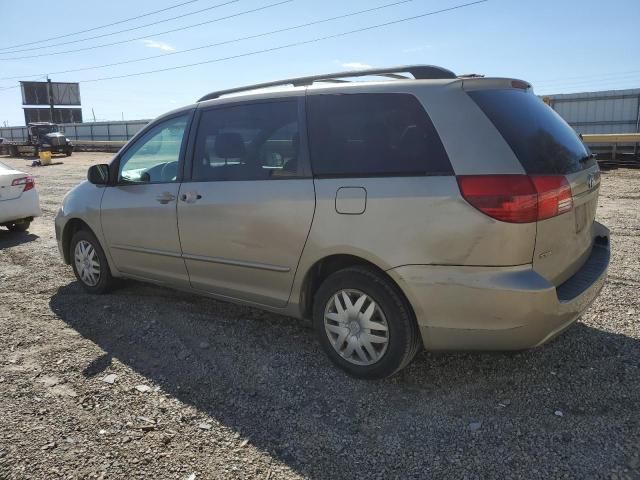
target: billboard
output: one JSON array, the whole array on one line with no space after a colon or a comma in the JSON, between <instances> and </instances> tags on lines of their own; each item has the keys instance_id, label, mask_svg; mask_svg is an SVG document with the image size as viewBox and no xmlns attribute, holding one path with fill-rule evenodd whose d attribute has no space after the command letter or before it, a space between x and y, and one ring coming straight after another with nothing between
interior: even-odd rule
<instances>
[{"instance_id":1,"label":"billboard","mask_svg":"<svg viewBox=\"0 0 640 480\"><path fill-rule=\"evenodd\" d=\"M51 119L51 108L24 108L25 124L33 122L38 122L67 123L82 123L82 112L81 108L54 108L54 120Z\"/></svg>"},{"instance_id":2,"label":"billboard","mask_svg":"<svg viewBox=\"0 0 640 480\"><path fill-rule=\"evenodd\" d=\"M22 101L22 105L49 105L52 103L55 105L81 105L79 83L63 82L41 82L21 81ZM53 98L53 103L49 98L49 84L51 87Z\"/></svg>"}]
</instances>

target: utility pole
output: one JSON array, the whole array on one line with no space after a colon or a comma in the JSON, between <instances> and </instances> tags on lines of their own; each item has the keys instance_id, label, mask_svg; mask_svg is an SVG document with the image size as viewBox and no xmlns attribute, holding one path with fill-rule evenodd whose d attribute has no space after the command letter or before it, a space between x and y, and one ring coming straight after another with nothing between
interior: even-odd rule
<instances>
[{"instance_id":1,"label":"utility pole","mask_svg":"<svg viewBox=\"0 0 640 480\"><path fill-rule=\"evenodd\" d=\"M52 84L51 79L47 76L48 97L50 109L50 121L53 123L57 122L56 121L54 115L54 100Z\"/></svg>"}]
</instances>

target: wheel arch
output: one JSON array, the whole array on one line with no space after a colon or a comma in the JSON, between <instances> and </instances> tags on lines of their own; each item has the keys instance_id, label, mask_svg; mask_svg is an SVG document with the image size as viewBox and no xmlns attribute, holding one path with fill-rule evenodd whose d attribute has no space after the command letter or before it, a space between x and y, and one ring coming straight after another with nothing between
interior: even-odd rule
<instances>
[{"instance_id":1,"label":"wheel arch","mask_svg":"<svg viewBox=\"0 0 640 480\"><path fill-rule=\"evenodd\" d=\"M87 230L97 237L95 233L87 223L83 220L79 218L70 218L66 223L63 230L61 240L62 238L62 247L64 258L66 264L71 264L70 250L70 246L71 240L76 232L83 230Z\"/></svg>"},{"instance_id":2,"label":"wheel arch","mask_svg":"<svg viewBox=\"0 0 640 480\"><path fill-rule=\"evenodd\" d=\"M396 281L383 269L371 261L356 255L350 254L333 254L324 257L316 261L307 271L302 282L300 293L300 309L302 317L308 319L312 318L313 304L316 292L324 280L331 274L343 269L356 266L363 266L368 267L375 271L390 282L405 301L415 320L415 312L412 305L404 291Z\"/></svg>"}]
</instances>

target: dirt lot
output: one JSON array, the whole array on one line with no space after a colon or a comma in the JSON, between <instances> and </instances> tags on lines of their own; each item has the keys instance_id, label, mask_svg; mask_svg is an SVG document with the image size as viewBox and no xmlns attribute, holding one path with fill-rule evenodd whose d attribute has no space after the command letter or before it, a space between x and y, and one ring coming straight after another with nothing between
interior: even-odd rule
<instances>
[{"instance_id":1,"label":"dirt lot","mask_svg":"<svg viewBox=\"0 0 640 480\"><path fill-rule=\"evenodd\" d=\"M86 153L63 159L64 164L31 170L25 159L1 159L36 175L43 211L27 235L0 231L0 478L305 478L318 479L359 478L640 478L640 241L640 171L621 170L604 173L598 220L612 228L613 256L609 279L601 295L576 326L543 348L517 353L419 355L407 369L389 380L376 382L354 381L331 366L306 327L291 319L139 283L126 282L110 296L85 295L57 253L52 220L65 192L84 178L88 165L108 160L108 154Z\"/></svg>"}]
</instances>

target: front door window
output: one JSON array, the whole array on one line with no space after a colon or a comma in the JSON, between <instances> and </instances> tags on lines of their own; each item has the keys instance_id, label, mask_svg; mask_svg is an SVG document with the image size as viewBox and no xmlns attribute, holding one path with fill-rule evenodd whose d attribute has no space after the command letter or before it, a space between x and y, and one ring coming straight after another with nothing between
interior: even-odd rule
<instances>
[{"instance_id":1,"label":"front door window","mask_svg":"<svg viewBox=\"0 0 640 480\"><path fill-rule=\"evenodd\" d=\"M169 183L177 181L179 169L179 159L188 117L185 115L167 120L154 127L125 152L120 161L118 180L120 184L137 183Z\"/></svg>"}]
</instances>

